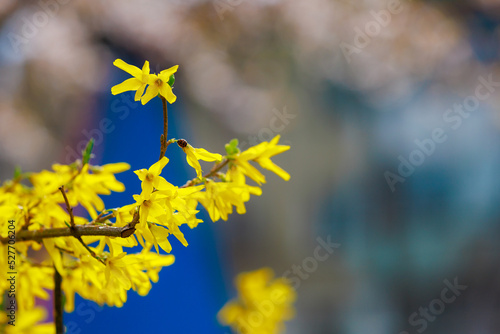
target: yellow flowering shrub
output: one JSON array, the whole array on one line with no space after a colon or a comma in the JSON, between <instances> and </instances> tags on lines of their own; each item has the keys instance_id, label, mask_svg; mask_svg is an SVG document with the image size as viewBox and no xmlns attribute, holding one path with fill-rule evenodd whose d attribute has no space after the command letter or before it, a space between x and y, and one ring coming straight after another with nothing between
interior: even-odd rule
<instances>
[{"instance_id":1,"label":"yellow flowering shrub","mask_svg":"<svg viewBox=\"0 0 500 334\"><path fill-rule=\"evenodd\" d=\"M135 100L144 104L157 96L163 101L164 131L160 139L160 156L157 162L135 172L141 185L141 192L119 208L106 208L102 196L125 191L125 185L116 179L116 174L127 171L130 167L127 163L116 163L99 166L90 163L93 140L90 140L80 159L68 165L54 164L51 169L35 173L16 173L13 179L4 182L0 188L0 266L8 269L1 272L0 287L5 312L0 313L2 331L6 333L61 333L62 301L57 297L60 292L65 296L64 308L66 312L73 312L75 294L99 304L120 307L127 301L127 291L132 290L143 296L148 294L161 269L174 263L174 256L160 254L160 248L169 254L172 250L170 239L176 237L185 247L189 244L183 233L183 225L194 228L203 221L197 215L202 206L206 209L212 221L227 220L234 209L240 214L246 213L245 203L250 200L250 195L260 196L265 177L255 166L270 170L287 181L290 175L271 161L273 156L288 150L290 146L278 145L279 136L243 151L239 150L237 140L232 140L225 148L225 154L212 153L202 148L195 148L184 139L167 138L168 115L167 104L176 100L172 87L177 66L152 75L147 60L141 70L118 59L113 64L131 74L131 78L113 87L112 94L136 90ZM227 306L221 314L226 324L236 317L243 319L257 301L267 298L276 290L282 290L287 301L276 305L272 317L261 324L269 333L280 328L280 321L291 316L289 304L294 294L280 281L274 281L269 285L270 273L266 270L240 276L239 285L243 303ZM162 176L162 170L170 160L165 155L168 146L175 143L185 152L187 163L197 175L182 186L174 186ZM46 317L45 311L37 306L36 299L50 299L50 289L55 293L55 323L42 323ZM212 168L204 174L200 161L214 162ZM73 214L73 208L80 206L86 211L84 215ZM129 249L141 245L141 251L132 254ZM8 307L15 303L19 316ZM247 185L247 177L255 181L256 185Z\"/></svg>"},{"instance_id":2,"label":"yellow flowering shrub","mask_svg":"<svg viewBox=\"0 0 500 334\"><path fill-rule=\"evenodd\" d=\"M272 334L281 333L284 328L283 322L292 318L294 314L294 310L292 305L296 297L295 291L291 286L288 281L283 278L272 279L274 275L272 270L268 268L263 268L258 270L239 274L235 281L238 292L238 297L234 300L227 303L220 311L218 315L220 323L230 326L238 333L247 334Z\"/></svg>"}]
</instances>

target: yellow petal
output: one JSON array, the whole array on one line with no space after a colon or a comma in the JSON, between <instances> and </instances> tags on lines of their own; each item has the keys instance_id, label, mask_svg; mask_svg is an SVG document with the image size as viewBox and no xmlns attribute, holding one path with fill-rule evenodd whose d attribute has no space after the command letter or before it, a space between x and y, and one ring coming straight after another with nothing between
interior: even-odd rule
<instances>
[{"instance_id":1,"label":"yellow petal","mask_svg":"<svg viewBox=\"0 0 500 334\"><path fill-rule=\"evenodd\" d=\"M156 189L161 190L167 190L173 187L173 185L172 185L162 177L160 176L156 176L154 179L153 184Z\"/></svg>"},{"instance_id":2,"label":"yellow petal","mask_svg":"<svg viewBox=\"0 0 500 334\"><path fill-rule=\"evenodd\" d=\"M220 161L222 160L222 156L219 154L215 153L211 153L206 150L202 148L194 148L194 154L198 160L209 161Z\"/></svg>"},{"instance_id":3,"label":"yellow petal","mask_svg":"<svg viewBox=\"0 0 500 334\"><path fill-rule=\"evenodd\" d=\"M170 253L172 249L172 247L170 243L167 238L169 234L167 229L161 227L154 224L152 224L150 228L158 243L158 244L165 252Z\"/></svg>"},{"instance_id":4,"label":"yellow petal","mask_svg":"<svg viewBox=\"0 0 500 334\"><path fill-rule=\"evenodd\" d=\"M143 169L139 169L141 170L137 170L133 172L138 176L141 181L144 181L147 175L148 171L149 170Z\"/></svg>"},{"instance_id":5,"label":"yellow petal","mask_svg":"<svg viewBox=\"0 0 500 334\"><path fill-rule=\"evenodd\" d=\"M278 142L280 138L280 135L279 134L275 136L270 142L271 145L276 145Z\"/></svg>"},{"instance_id":6,"label":"yellow petal","mask_svg":"<svg viewBox=\"0 0 500 334\"><path fill-rule=\"evenodd\" d=\"M164 83L159 87L159 91L162 96L165 97L168 102L172 104L173 103L176 101L176 97L173 93L172 88L166 82L162 82Z\"/></svg>"},{"instance_id":7,"label":"yellow petal","mask_svg":"<svg viewBox=\"0 0 500 334\"><path fill-rule=\"evenodd\" d=\"M24 310L20 313L19 320L16 324L21 333L28 332L35 332L33 326L39 327L36 324L47 318L47 313L45 309L40 307L35 308L30 310ZM8 329L6 333L11 333Z\"/></svg>"},{"instance_id":8,"label":"yellow petal","mask_svg":"<svg viewBox=\"0 0 500 334\"><path fill-rule=\"evenodd\" d=\"M176 72L179 66L180 65L176 65L168 69L164 70L160 72L159 76L163 81L168 82L170 76Z\"/></svg>"},{"instance_id":9,"label":"yellow petal","mask_svg":"<svg viewBox=\"0 0 500 334\"><path fill-rule=\"evenodd\" d=\"M135 78L130 78L119 84L112 87L111 90L112 94L115 95L122 93L126 91L131 91L139 89L143 83L139 79Z\"/></svg>"},{"instance_id":10,"label":"yellow petal","mask_svg":"<svg viewBox=\"0 0 500 334\"><path fill-rule=\"evenodd\" d=\"M156 82L160 79L159 78L156 74L152 74L148 75L148 77L147 84L149 85L153 85L158 86L158 82Z\"/></svg>"},{"instance_id":11,"label":"yellow petal","mask_svg":"<svg viewBox=\"0 0 500 334\"><path fill-rule=\"evenodd\" d=\"M262 168L267 169L273 172L279 176L287 182L290 178L290 174L275 164L269 159L257 159L256 161L259 163Z\"/></svg>"},{"instance_id":12,"label":"yellow petal","mask_svg":"<svg viewBox=\"0 0 500 334\"><path fill-rule=\"evenodd\" d=\"M145 200L149 200L150 197L153 190L153 184L151 181L145 180L141 183L141 187L142 191L141 194L141 198Z\"/></svg>"},{"instance_id":13,"label":"yellow petal","mask_svg":"<svg viewBox=\"0 0 500 334\"><path fill-rule=\"evenodd\" d=\"M173 234L186 248L188 245L188 243L183 234L178 228L177 230L173 232Z\"/></svg>"},{"instance_id":14,"label":"yellow petal","mask_svg":"<svg viewBox=\"0 0 500 334\"><path fill-rule=\"evenodd\" d=\"M182 197L191 195L194 193L201 191L204 187L204 185L198 185L198 186L183 188L178 189L178 195Z\"/></svg>"},{"instance_id":15,"label":"yellow petal","mask_svg":"<svg viewBox=\"0 0 500 334\"><path fill-rule=\"evenodd\" d=\"M156 176L158 176L161 172L162 170L169 161L169 159L165 156L157 162L152 165L148 170L150 173Z\"/></svg>"},{"instance_id":16,"label":"yellow petal","mask_svg":"<svg viewBox=\"0 0 500 334\"><path fill-rule=\"evenodd\" d=\"M197 176L198 178L202 178L202 171L201 166L193 152L193 148L189 146L187 146L184 150L186 154L186 159L189 165L196 170Z\"/></svg>"},{"instance_id":17,"label":"yellow petal","mask_svg":"<svg viewBox=\"0 0 500 334\"><path fill-rule=\"evenodd\" d=\"M141 99L141 103L144 105L145 104L158 95L158 85L157 87L154 83L153 85L150 84L147 89L145 94L143 95Z\"/></svg>"},{"instance_id":18,"label":"yellow petal","mask_svg":"<svg viewBox=\"0 0 500 334\"><path fill-rule=\"evenodd\" d=\"M130 165L127 163L110 163L112 164L107 164L102 166L102 171L107 172L105 173L110 173L114 174L122 172L127 170L130 169Z\"/></svg>"},{"instance_id":19,"label":"yellow petal","mask_svg":"<svg viewBox=\"0 0 500 334\"><path fill-rule=\"evenodd\" d=\"M165 215L165 211L161 205L155 202L151 202L149 214L149 215L155 217L159 217L163 215Z\"/></svg>"},{"instance_id":20,"label":"yellow petal","mask_svg":"<svg viewBox=\"0 0 500 334\"><path fill-rule=\"evenodd\" d=\"M228 302L219 312L217 316L219 320L220 323L224 325L229 325L237 322L237 320L241 318L244 313L244 311L241 306L234 302Z\"/></svg>"},{"instance_id":21,"label":"yellow petal","mask_svg":"<svg viewBox=\"0 0 500 334\"><path fill-rule=\"evenodd\" d=\"M137 90L135 95L134 97L134 101L139 101L144 93L145 90L147 85L144 82Z\"/></svg>"},{"instance_id":22,"label":"yellow petal","mask_svg":"<svg viewBox=\"0 0 500 334\"><path fill-rule=\"evenodd\" d=\"M139 79L141 79L142 73L141 69L135 66L127 64L127 63L120 59L116 59L113 63L115 66L121 69L135 77Z\"/></svg>"},{"instance_id":23,"label":"yellow petal","mask_svg":"<svg viewBox=\"0 0 500 334\"><path fill-rule=\"evenodd\" d=\"M233 172L236 170L249 177L260 185L261 184L266 182L265 176L257 169L253 166L247 161L243 161L236 159L235 162L238 166L237 168L231 168L230 171L232 176L231 177L232 180L239 184L244 183L246 183L240 178L238 178L236 173ZM237 178L233 178L234 175Z\"/></svg>"},{"instance_id":24,"label":"yellow petal","mask_svg":"<svg viewBox=\"0 0 500 334\"><path fill-rule=\"evenodd\" d=\"M172 265L175 261L175 259L174 255L155 255L155 257L154 259L150 261L150 265L154 267L159 267L168 266Z\"/></svg>"},{"instance_id":25,"label":"yellow petal","mask_svg":"<svg viewBox=\"0 0 500 334\"><path fill-rule=\"evenodd\" d=\"M142 81L146 84L148 82L150 71L149 63L150 62L146 61L145 62L142 69Z\"/></svg>"},{"instance_id":26,"label":"yellow petal","mask_svg":"<svg viewBox=\"0 0 500 334\"><path fill-rule=\"evenodd\" d=\"M55 247L55 243L53 239L47 238L48 239L43 239L43 243L47 251L51 257L53 261L54 265L59 273L62 275L66 274L65 273L63 268L61 252L57 249Z\"/></svg>"}]
</instances>

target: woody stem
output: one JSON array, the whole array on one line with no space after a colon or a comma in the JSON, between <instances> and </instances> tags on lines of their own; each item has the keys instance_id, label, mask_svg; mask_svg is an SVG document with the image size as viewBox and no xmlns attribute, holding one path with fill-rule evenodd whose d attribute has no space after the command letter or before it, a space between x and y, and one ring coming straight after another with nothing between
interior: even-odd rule
<instances>
[{"instance_id":1,"label":"woody stem","mask_svg":"<svg viewBox=\"0 0 500 334\"><path fill-rule=\"evenodd\" d=\"M168 118L167 103L166 99L162 96L160 95L161 101L162 99L163 109L163 133L161 136L161 148L159 160L161 160L164 156L167 148L170 143L167 143L168 125Z\"/></svg>"},{"instance_id":2,"label":"woody stem","mask_svg":"<svg viewBox=\"0 0 500 334\"><path fill-rule=\"evenodd\" d=\"M208 178L214 175L218 172L225 166L230 162L228 161L230 160L226 159L221 162L217 164L215 164L211 170L202 177L204 178ZM199 181L198 177L193 179L187 182L182 186L179 188L184 188L192 186L198 183Z\"/></svg>"},{"instance_id":3,"label":"woody stem","mask_svg":"<svg viewBox=\"0 0 500 334\"><path fill-rule=\"evenodd\" d=\"M62 283L62 278L60 274L54 266L54 320L57 334L64 334L63 317L63 312L62 291L61 287Z\"/></svg>"}]
</instances>

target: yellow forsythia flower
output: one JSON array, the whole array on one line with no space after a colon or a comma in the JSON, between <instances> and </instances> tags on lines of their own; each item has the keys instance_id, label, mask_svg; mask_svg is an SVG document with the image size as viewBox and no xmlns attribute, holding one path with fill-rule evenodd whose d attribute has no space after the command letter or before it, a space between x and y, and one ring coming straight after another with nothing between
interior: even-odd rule
<instances>
[{"instance_id":1,"label":"yellow forsythia flower","mask_svg":"<svg viewBox=\"0 0 500 334\"><path fill-rule=\"evenodd\" d=\"M131 91L136 90L135 101L140 100L144 92L149 80L150 70L148 61L145 61L142 70L135 66L127 64L127 63L120 59L117 59L112 63L117 67L132 75L133 77L119 84L112 87L111 90L112 94L115 95L122 93L126 91Z\"/></svg>"},{"instance_id":2,"label":"yellow forsythia flower","mask_svg":"<svg viewBox=\"0 0 500 334\"><path fill-rule=\"evenodd\" d=\"M200 180L203 176L201 166L199 160L210 162L213 161L221 161L223 157L219 154L215 153L211 153L206 150L202 148L194 148L184 140L182 139L177 141L178 144L186 154L186 159L189 165L196 170L197 176Z\"/></svg>"},{"instance_id":3,"label":"yellow forsythia flower","mask_svg":"<svg viewBox=\"0 0 500 334\"><path fill-rule=\"evenodd\" d=\"M177 71L178 65L176 65L160 72L159 75L153 74L149 75L148 84L149 85L146 92L142 98L141 97L141 102L143 105L159 94L163 96L168 102L172 104L176 101L176 97L172 91L172 87L168 83L171 76L173 74Z\"/></svg>"},{"instance_id":4,"label":"yellow forsythia flower","mask_svg":"<svg viewBox=\"0 0 500 334\"><path fill-rule=\"evenodd\" d=\"M234 205L236 207L239 214L244 214L246 210L244 203L249 200L249 194L260 196L262 194L262 190L258 187L251 186L244 184L240 184L236 182L215 182L208 179L205 183L206 191L197 193L192 195L192 198L195 199L204 206L213 222L217 221L221 218L226 221L229 214L232 214Z\"/></svg>"},{"instance_id":5,"label":"yellow forsythia flower","mask_svg":"<svg viewBox=\"0 0 500 334\"><path fill-rule=\"evenodd\" d=\"M241 170L245 174L259 184L265 183L265 178L260 172L248 163L248 161L256 161L262 168L270 170L282 178L286 181L290 180L290 175L284 170L272 162L270 158L276 155L284 152L290 149L290 146L286 145L277 145L281 135L277 135L269 142L263 142L244 151L230 157L233 161Z\"/></svg>"},{"instance_id":6,"label":"yellow forsythia flower","mask_svg":"<svg viewBox=\"0 0 500 334\"><path fill-rule=\"evenodd\" d=\"M167 163L168 163L169 159L163 156L162 159L152 165L148 170L144 169L138 170L134 172L139 178L142 182L141 185L143 194L141 195L145 200L149 199L154 187L158 190L167 190L171 186L163 177L159 176Z\"/></svg>"},{"instance_id":7,"label":"yellow forsythia flower","mask_svg":"<svg viewBox=\"0 0 500 334\"><path fill-rule=\"evenodd\" d=\"M88 211L92 218L97 217L96 209L101 212L104 208L104 203L98 195L110 195L111 191L122 192L125 190L125 186L115 178L114 174L122 172L131 168L127 163L118 163L101 166L95 166L86 164L80 169L74 166L55 164L52 166L53 172L45 170L39 173L34 173L30 176L30 180L34 187L32 190L36 196L47 202L47 205L58 203L65 203L58 189L62 185L66 185L67 190L67 196L71 206L75 206L79 203ZM62 208L58 209L54 208L60 216L60 226L64 226L64 220L68 221L67 215ZM38 202L39 198L32 198L33 202ZM49 214L54 211L47 210L45 214ZM47 227L47 220L42 223Z\"/></svg>"},{"instance_id":8,"label":"yellow forsythia flower","mask_svg":"<svg viewBox=\"0 0 500 334\"><path fill-rule=\"evenodd\" d=\"M144 105L159 94L165 98L170 103L174 103L176 100L176 96L172 93L172 88L169 83L170 77L178 70L178 64L168 69L161 71L158 75L150 73L149 61L145 61L142 70L135 66L127 64L127 63L120 59L116 59L113 64L117 67L132 75L133 78L128 79L121 83L112 87L111 91L113 95L117 95L126 91L132 91L136 90L135 101L141 100L141 103Z\"/></svg>"},{"instance_id":9,"label":"yellow forsythia flower","mask_svg":"<svg viewBox=\"0 0 500 334\"><path fill-rule=\"evenodd\" d=\"M197 210L191 196L204 188L202 185L186 188L179 188L171 184L159 175L169 160L164 156L161 160L155 163L148 169L143 169L135 171L141 181L142 191L140 195L133 195L135 202L118 209L120 220L131 217L130 211L135 210L138 206L140 219L138 224L135 226L136 230L135 234L138 238L140 244L145 246L144 239L147 244L153 245L158 252L158 245L167 252L171 251L172 247L167 238L170 234L175 237L185 246L189 245L179 227L183 224L187 224L191 227L195 227L201 220L196 217ZM121 217L124 215L128 215L128 217Z\"/></svg>"},{"instance_id":10,"label":"yellow forsythia flower","mask_svg":"<svg viewBox=\"0 0 500 334\"><path fill-rule=\"evenodd\" d=\"M144 297L152 288L151 282L158 282L158 274L162 267L169 266L174 263L175 257L171 255L160 255L149 251L149 247L143 249L142 253L134 254L128 254L123 251L118 239L105 238L110 252L104 252L100 250L105 246L103 241L95 250L105 258L106 267L89 255L72 264L66 263L75 267L71 270L66 270L63 280L62 287L66 297L65 312L72 312L74 308L74 296L76 292L85 299L93 300L100 305L116 306L121 308L127 299L127 290L132 289Z\"/></svg>"},{"instance_id":11,"label":"yellow forsythia flower","mask_svg":"<svg viewBox=\"0 0 500 334\"><path fill-rule=\"evenodd\" d=\"M51 267L35 267L26 262L21 262L17 267L18 271L17 280L17 291L16 295L18 310L23 311L32 309L35 305L35 299L38 298L46 300L50 298L48 291L53 289L53 277L54 269Z\"/></svg>"},{"instance_id":12,"label":"yellow forsythia flower","mask_svg":"<svg viewBox=\"0 0 500 334\"><path fill-rule=\"evenodd\" d=\"M219 312L218 316L220 324L231 326L236 333L253 334L276 334L280 333L284 330L284 326L283 322L292 319L294 315L294 309L292 305L296 298L296 293L285 278L281 278L273 279L273 271L269 268L263 268L258 270L239 274L236 279L236 285L238 292L238 298L227 303Z\"/></svg>"}]
</instances>

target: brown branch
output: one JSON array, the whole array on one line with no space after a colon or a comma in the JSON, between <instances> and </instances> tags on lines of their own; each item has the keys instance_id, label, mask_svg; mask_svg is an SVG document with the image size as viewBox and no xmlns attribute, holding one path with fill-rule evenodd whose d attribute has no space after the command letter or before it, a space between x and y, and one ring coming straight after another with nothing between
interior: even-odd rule
<instances>
[{"instance_id":1,"label":"brown branch","mask_svg":"<svg viewBox=\"0 0 500 334\"><path fill-rule=\"evenodd\" d=\"M227 158L220 163L214 165L212 169L208 173L203 176L203 178L207 178L215 175L225 166L228 164L229 160ZM182 186L179 188L185 188L191 186L196 185L199 180L198 178L193 178L195 179L190 180L187 182Z\"/></svg>"},{"instance_id":2,"label":"brown branch","mask_svg":"<svg viewBox=\"0 0 500 334\"><path fill-rule=\"evenodd\" d=\"M16 233L16 242L31 241L40 241L46 238L67 237L76 235L80 236L103 236L127 238L135 232L135 226L139 221L140 216L137 210L132 221L124 227L108 226L103 226L90 224L82 225L77 225L73 228L54 228L35 230L31 231L27 230L23 230ZM4 238L0 237L0 242L6 244L9 240L9 238Z\"/></svg>"},{"instance_id":3,"label":"brown branch","mask_svg":"<svg viewBox=\"0 0 500 334\"><path fill-rule=\"evenodd\" d=\"M83 240L76 230L76 226L74 222L73 210L72 209L70 205L64 189L64 185L58 188L61 192L64 198L66 205L67 210L70 216L70 226L71 224L70 231L71 231L73 236L79 241L90 254L104 265L105 265L105 262L95 254L95 252L89 248L89 247Z\"/></svg>"},{"instance_id":4,"label":"brown branch","mask_svg":"<svg viewBox=\"0 0 500 334\"><path fill-rule=\"evenodd\" d=\"M98 224L110 219L114 217L115 213L116 212L112 212L106 215L104 215L104 212L106 211L104 211L100 213L94 220L89 223L92 224Z\"/></svg>"},{"instance_id":5,"label":"brown branch","mask_svg":"<svg viewBox=\"0 0 500 334\"><path fill-rule=\"evenodd\" d=\"M115 212L112 212L107 215L105 215L99 218L96 218L93 222L92 220L92 224L98 224L115 217Z\"/></svg>"},{"instance_id":6,"label":"brown branch","mask_svg":"<svg viewBox=\"0 0 500 334\"><path fill-rule=\"evenodd\" d=\"M162 99L163 109L163 133L161 136L161 148L159 160L161 160L164 156L167 148L170 143L169 141L167 144L168 126L168 120L167 103L166 99L162 96L160 95L161 101Z\"/></svg>"},{"instance_id":7,"label":"brown branch","mask_svg":"<svg viewBox=\"0 0 500 334\"><path fill-rule=\"evenodd\" d=\"M56 334L64 334L63 315L63 306L62 299L63 301L62 290L62 278L60 274L54 266L54 321L56 329Z\"/></svg>"},{"instance_id":8,"label":"brown branch","mask_svg":"<svg viewBox=\"0 0 500 334\"><path fill-rule=\"evenodd\" d=\"M135 225L138 223L140 218L139 213L139 208L134 214L133 219L126 227L126 229L121 232L120 237L124 238L128 237L134 233L136 229L135 230Z\"/></svg>"},{"instance_id":9,"label":"brown branch","mask_svg":"<svg viewBox=\"0 0 500 334\"><path fill-rule=\"evenodd\" d=\"M99 236L120 237L125 238L131 235L130 230L135 229L129 224L123 227L106 226L86 225L76 225L73 232L71 228L53 228L30 231L24 230L16 233L16 242L31 241L40 241L46 238L65 237L74 236L75 231L78 236ZM8 242L9 238L0 238L0 242L4 244Z\"/></svg>"},{"instance_id":10,"label":"brown branch","mask_svg":"<svg viewBox=\"0 0 500 334\"><path fill-rule=\"evenodd\" d=\"M70 205L67 197L65 192L64 185L59 187L59 191L62 193L66 206L67 211L70 216L70 224L73 229L75 226L73 211Z\"/></svg>"}]
</instances>

